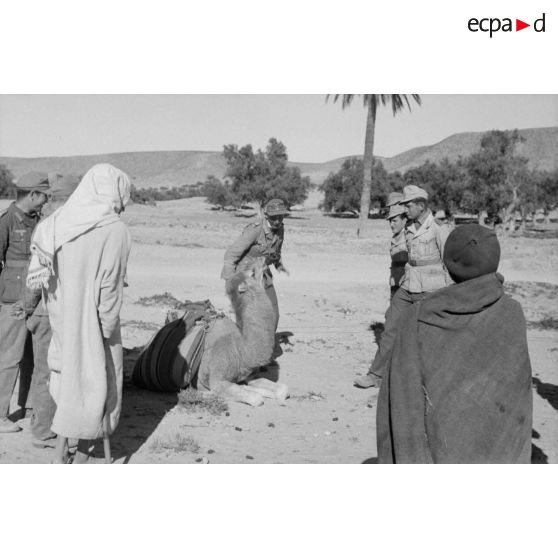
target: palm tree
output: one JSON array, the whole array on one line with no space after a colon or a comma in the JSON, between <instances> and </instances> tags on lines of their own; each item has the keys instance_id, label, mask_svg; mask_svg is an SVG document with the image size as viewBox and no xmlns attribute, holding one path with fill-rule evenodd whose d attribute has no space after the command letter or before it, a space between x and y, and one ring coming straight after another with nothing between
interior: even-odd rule
<instances>
[{"instance_id":1,"label":"palm tree","mask_svg":"<svg viewBox=\"0 0 558 558\"><path fill-rule=\"evenodd\" d=\"M367 110L367 119L365 141L365 146L363 159L364 165L364 172L360 211L359 224L357 231L357 237L364 233L370 209L371 189L371 178L373 162L374 138L377 106L391 104L392 110L394 116L406 106L411 110L411 105L407 95L393 94L362 94L363 103ZM334 103L341 99L343 109L350 106L356 95L352 94L335 95L326 95L326 101L332 96ZM419 94L411 94L412 99L420 106L422 101Z\"/></svg>"}]
</instances>

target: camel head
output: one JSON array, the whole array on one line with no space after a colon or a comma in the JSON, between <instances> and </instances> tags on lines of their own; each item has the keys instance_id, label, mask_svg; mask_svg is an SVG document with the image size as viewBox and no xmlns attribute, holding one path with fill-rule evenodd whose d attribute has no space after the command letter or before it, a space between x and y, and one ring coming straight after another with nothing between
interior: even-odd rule
<instances>
[{"instance_id":1,"label":"camel head","mask_svg":"<svg viewBox=\"0 0 558 558\"><path fill-rule=\"evenodd\" d=\"M263 278L266 265L264 256L257 258L246 258L241 267L237 267L237 272L230 280L227 284L226 289L227 294L229 297L236 291L241 292L241 293L246 291L249 285L253 285L255 282L263 287Z\"/></svg>"},{"instance_id":2,"label":"camel head","mask_svg":"<svg viewBox=\"0 0 558 558\"><path fill-rule=\"evenodd\" d=\"M257 292L263 291L263 279L265 267L265 258L254 258L247 267L237 273L226 282L226 293L229 297L235 309L242 299L253 298Z\"/></svg>"}]
</instances>

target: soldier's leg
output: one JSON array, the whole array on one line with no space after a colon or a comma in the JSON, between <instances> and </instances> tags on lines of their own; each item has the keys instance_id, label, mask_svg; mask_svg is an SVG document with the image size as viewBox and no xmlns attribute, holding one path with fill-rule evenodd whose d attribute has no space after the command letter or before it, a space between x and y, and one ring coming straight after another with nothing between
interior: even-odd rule
<instances>
[{"instance_id":1,"label":"soldier's leg","mask_svg":"<svg viewBox=\"0 0 558 558\"><path fill-rule=\"evenodd\" d=\"M276 292L273 284L265 288L266 295L267 295L272 305L274 313L275 320L274 327L275 332L278 326L279 320L279 315L278 300Z\"/></svg>"},{"instance_id":2,"label":"soldier's leg","mask_svg":"<svg viewBox=\"0 0 558 558\"><path fill-rule=\"evenodd\" d=\"M274 313L274 330L276 333L278 327L279 319L279 312L277 295L273 284L265 288L265 292L272 304ZM276 337L272 357L273 360L281 356L283 352L279 342Z\"/></svg>"},{"instance_id":3,"label":"soldier's leg","mask_svg":"<svg viewBox=\"0 0 558 558\"><path fill-rule=\"evenodd\" d=\"M26 325L25 320L17 320L10 316L11 304L3 304L0 308L0 431L9 432L18 431L19 427L8 421L10 402L14 389L21 361L22 361L25 343L29 334Z\"/></svg>"},{"instance_id":4,"label":"soldier's leg","mask_svg":"<svg viewBox=\"0 0 558 558\"><path fill-rule=\"evenodd\" d=\"M33 344L31 335L28 335L24 346L24 353L19 368L18 393L18 404L24 413L26 409L32 408L32 401L30 395L31 386L33 374L34 361Z\"/></svg>"},{"instance_id":5,"label":"soldier's leg","mask_svg":"<svg viewBox=\"0 0 558 558\"><path fill-rule=\"evenodd\" d=\"M401 315L414 301L413 296L404 289L400 288L395 292L386 314L385 326L379 346L369 371L367 375L359 377L355 380L355 384L360 387L377 387L385 371L391 360L392 351L398 328L398 322Z\"/></svg>"},{"instance_id":6,"label":"soldier's leg","mask_svg":"<svg viewBox=\"0 0 558 558\"><path fill-rule=\"evenodd\" d=\"M32 316L28 318L27 327L32 334L34 361L34 367L30 394L33 410L31 421L31 431L34 439L40 441L46 441L55 437L51 429L52 420L56 409L56 405L49 391L49 384L50 372L47 360L49 346L52 335L48 316Z\"/></svg>"}]
</instances>

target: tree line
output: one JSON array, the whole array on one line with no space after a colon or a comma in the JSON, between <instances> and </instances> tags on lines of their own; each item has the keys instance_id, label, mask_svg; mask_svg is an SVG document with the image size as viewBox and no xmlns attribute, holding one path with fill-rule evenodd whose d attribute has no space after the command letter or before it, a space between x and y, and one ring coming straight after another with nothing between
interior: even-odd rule
<instances>
[{"instance_id":1,"label":"tree line","mask_svg":"<svg viewBox=\"0 0 558 558\"><path fill-rule=\"evenodd\" d=\"M448 215L464 212L478 215L493 223L502 222L506 228L514 230L518 214L523 223L539 209L546 214L558 206L558 170L544 171L530 169L526 158L517 153L517 148L524 140L518 131L489 131L481 137L480 150L467 157L460 157L454 162L445 159L437 163L428 161L404 172L387 172L380 160L375 160L370 170L370 196L368 207L383 209L390 192L403 189L406 184L416 184L428 191L432 208L445 210ZM239 208L249 203L263 204L271 198L282 198L289 207L303 202L313 185L308 177L303 177L298 167L289 166L286 145L272 137L265 149L255 151L250 144L240 147L233 144L224 146L223 153L226 163L226 171L223 179L212 176L197 184L168 188L132 188L132 198L137 204L199 196L204 196L209 203L219 208ZM325 195L320 208L325 212L336 214L347 213L360 217L365 173L365 165L362 158L347 158L338 171L329 175L319 188ZM14 197L13 175L0 164L0 197Z\"/></svg>"},{"instance_id":2,"label":"tree line","mask_svg":"<svg viewBox=\"0 0 558 558\"><path fill-rule=\"evenodd\" d=\"M479 150L468 157L460 157L455 163L445 159L437 163L428 161L403 173L398 172L388 173L378 159L372 166L370 203L372 207L381 208L385 206L389 192L402 189L406 184L416 184L428 191L432 209L443 209L449 216L462 212L474 214L491 223L502 222L507 229L514 229L516 218L520 216L522 224L539 209L546 214L558 206L558 170L544 171L530 169L526 158L516 153L518 145L524 141L518 131L491 131L482 136ZM359 216L364 169L363 161L358 158L346 159L338 172L330 174L319 188L325 193L321 208L328 212L348 212Z\"/></svg>"}]
</instances>

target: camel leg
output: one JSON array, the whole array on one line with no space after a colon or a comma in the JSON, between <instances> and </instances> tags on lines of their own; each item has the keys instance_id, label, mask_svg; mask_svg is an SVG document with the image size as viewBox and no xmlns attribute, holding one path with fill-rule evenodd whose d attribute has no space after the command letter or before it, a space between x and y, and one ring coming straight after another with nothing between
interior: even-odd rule
<instances>
[{"instance_id":1,"label":"camel leg","mask_svg":"<svg viewBox=\"0 0 558 558\"><path fill-rule=\"evenodd\" d=\"M271 381L265 378L256 378L252 380L247 380L248 387L259 393L264 397L275 399L282 401L286 400L288 397L288 387L284 384Z\"/></svg>"},{"instance_id":2,"label":"camel leg","mask_svg":"<svg viewBox=\"0 0 558 558\"><path fill-rule=\"evenodd\" d=\"M230 399L256 407L261 405L264 403L263 396L252 389L229 382L225 381L221 381L216 384L211 386L211 391L216 394Z\"/></svg>"}]
</instances>

